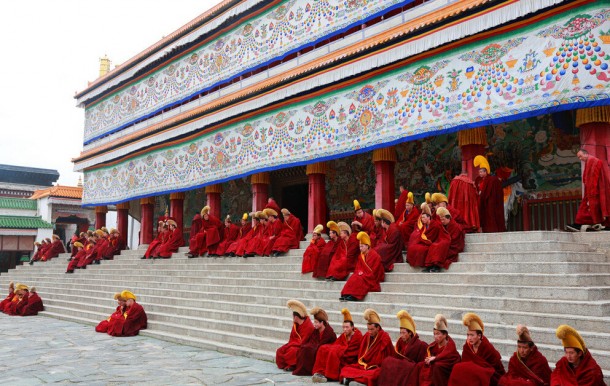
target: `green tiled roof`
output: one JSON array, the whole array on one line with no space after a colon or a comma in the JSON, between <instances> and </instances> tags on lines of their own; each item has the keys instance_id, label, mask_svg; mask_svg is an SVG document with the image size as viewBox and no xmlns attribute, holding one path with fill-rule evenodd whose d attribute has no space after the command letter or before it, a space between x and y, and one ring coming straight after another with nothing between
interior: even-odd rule
<instances>
[{"instance_id":1,"label":"green tiled roof","mask_svg":"<svg viewBox=\"0 0 610 386\"><path fill-rule=\"evenodd\" d=\"M15 198L5 197L0 197L0 208L7 209L37 210L37 201L35 200Z\"/></svg>"},{"instance_id":2,"label":"green tiled roof","mask_svg":"<svg viewBox=\"0 0 610 386\"><path fill-rule=\"evenodd\" d=\"M19 229L30 229L49 228L53 228L53 225L43 220L42 220L40 216L35 217L33 216L0 216L0 228Z\"/></svg>"}]
</instances>

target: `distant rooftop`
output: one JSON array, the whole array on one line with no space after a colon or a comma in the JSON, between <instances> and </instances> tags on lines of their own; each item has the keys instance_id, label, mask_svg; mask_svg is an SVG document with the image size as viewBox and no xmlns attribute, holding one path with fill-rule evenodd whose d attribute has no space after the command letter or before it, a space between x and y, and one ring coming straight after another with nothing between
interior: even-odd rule
<instances>
[{"instance_id":1,"label":"distant rooftop","mask_svg":"<svg viewBox=\"0 0 610 386\"><path fill-rule=\"evenodd\" d=\"M37 202L33 200L29 199L14 198L6 197L0 197L0 208L5 209L9 209L32 210L37 210Z\"/></svg>"},{"instance_id":2,"label":"distant rooftop","mask_svg":"<svg viewBox=\"0 0 610 386\"><path fill-rule=\"evenodd\" d=\"M0 228L7 229L37 229L41 228L48 229L52 229L53 225L45 221L39 216L6 216L0 215Z\"/></svg>"},{"instance_id":3,"label":"distant rooftop","mask_svg":"<svg viewBox=\"0 0 610 386\"><path fill-rule=\"evenodd\" d=\"M59 173L57 170L9 165L0 164L0 182L34 185L45 186L52 186L59 178Z\"/></svg>"},{"instance_id":4,"label":"distant rooftop","mask_svg":"<svg viewBox=\"0 0 610 386\"><path fill-rule=\"evenodd\" d=\"M40 198L47 197L70 198L75 199L82 199L83 187L77 187L65 186L57 185L52 187L35 191L33 195L29 198L32 200L35 200Z\"/></svg>"}]
</instances>

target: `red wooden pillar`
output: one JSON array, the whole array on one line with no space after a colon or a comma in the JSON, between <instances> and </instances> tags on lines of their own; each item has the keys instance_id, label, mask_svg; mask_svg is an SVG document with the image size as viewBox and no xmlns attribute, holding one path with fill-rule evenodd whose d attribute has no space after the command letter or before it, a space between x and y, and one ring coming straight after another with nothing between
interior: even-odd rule
<instances>
[{"instance_id":1,"label":"red wooden pillar","mask_svg":"<svg viewBox=\"0 0 610 386\"><path fill-rule=\"evenodd\" d=\"M96 216L95 229L99 229L106 226L106 215L108 211L108 210L107 206L96 206L95 209Z\"/></svg>"},{"instance_id":2,"label":"red wooden pillar","mask_svg":"<svg viewBox=\"0 0 610 386\"><path fill-rule=\"evenodd\" d=\"M210 213L220 219L221 217L221 202L222 184L215 184L213 185L206 186L205 191L207 198L207 204L210 208Z\"/></svg>"},{"instance_id":3,"label":"red wooden pillar","mask_svg":"<svg viewBox=\"0 0 610 386\"><path fill-rule=\"evenodd\" d=\"M152 242L153 238L154 213L155 197L149 197L141 199L140 198L141 212L140 243L141 244L149 244Z\"/></svg>"},{"instance_id":4,"label":"red wooden pillar","mask_svg":"<svg viewBox=\"0 0 610 386\"><path fill-rule=\"evenodd\" d=\"M580 130L580 140L581 148L585 149L589 154L610 164L610 106L597 106L599 107L588 108L577 110L576 115L576 125Z\"/></svg>"},{"instance_id":5,"label":"red wooden pillar","mask_svg":"<svg viewBox=\"0 0 610 386\"><path fill-rule=\"evenodd\" d=\"M326 196L325 175L327 171L327 162L321 162L307 165L306 172L308 176L309 185L308 200L308 223L306 227L308 233L311 233L317 224L322 224L325 228L326 224L327 209L326 200Z\"/></svg>"},{"instance_id":6,"label":"red wooden pillar","mask_svg":"<svg viewBox=\"0 0 610 386\"><path fill-rule=\"evenodd\" d=\"M474 167L474 158L478 155L485 155L486 149L488 145L487 140L487 135L485 126L473 129L465 130L458 132L458 145L460 146L462 154L462 173L465 173L474 181L478 175L478 169Z\"/></svg>"},{"instance_id":7,"label":"red wooden pillar","mask_svg":"<svg viewBox=\"0 0 610 386\"><path fill-rule=\"evenodd\" d=\"M123 242L124 245L127 245L128 231L128 222L129 206L129 202L124 202L126 203L116 204L117 214L117 229L119 233L119 236Z\"/></svg>"},{"instance_id":8,"label":"red wooden pillar","mask_svg":"<svg viewBox=\"0 0 610 386\"><path fill-rule=\"evenodd\" d=\"M376 178L375 199L375 208L383 208L393 213L395 206L395 182L394 169L397 161L395 148L391 145L390 147L373 150L373 162L375 165Z\"/></svg>"},{"instance_id":9,"label":"red wooden pillar","mask_svg":"<svg viewBox=\"0 0 610 386\"><path fill-rule=\"evenodd\" d=\"M269 190L270 178L269 173L265 172L261 173L258 173L251 176L252 194L252 212L261 211L267 204L269 194Z\"/></svg>"},{"instance_id":10,"label":"red wooden pillar","mask_svg":"<svg viewBox=\"0 0 610 386\"><path fill-rule=\"evenodd\" d=\"M170 217L174 218L177 224L178 229L183 230L183 210L185 195L182 191L177 193L170 193Z\"/></svg>"}]
</instances>

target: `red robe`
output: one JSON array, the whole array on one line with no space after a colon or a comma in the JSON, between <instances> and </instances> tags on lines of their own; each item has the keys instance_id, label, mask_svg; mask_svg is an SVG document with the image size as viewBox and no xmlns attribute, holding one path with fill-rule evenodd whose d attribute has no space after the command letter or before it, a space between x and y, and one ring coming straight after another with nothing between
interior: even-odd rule
<instances>
[{"instance_id":1,"label":"red robe","mask_svg":"<svg viewBox=\"0 0 610 386\"><path fill-rule=\"evenodd\" d=\"M535 345L527 358L523 359L515 352L509 361L508 372L501 377L498 384L500 386L548 386L550 382L551 372L547 359L539 352Z\"/></svg>"},{"instance_id":2,"label":"red robe","mask_svg":"<svg viewBox=\"0 0 610 386\"><path fill-rule=\"evenodd\" d=\"M394 348L389 334L382 329L380 329L376 337L372 338L368 332L364 335L359 351L357 363L345 366L341 371L340 376L341 381L345 378L371 386L376 386L378 377L381 370L381 365L384 359L393 354Z\"/></svg>"},{"instance_id":3,"label":"red robe","mask_svg":"<svg viewBox=\"0 0 610 386\"><path fill-rule=\"evenodd\" d=\"M230 244L227 248L225 252L225 254L231 254L229 253L237 254L237 250L239 246L239 244L249 233L252 229L252 227L251 222L247 222L247 223L239 228L236 239L232 242Z\"/></svg>"},{"instance_id":4,"label":"red robe","mask_svg":"<svg viewBox=\"0 0 610 386\"><path fill-rule=\"evenodd\" d=\"M241 228L236 225L231 223L228 228L226 224L223 230L224 234L223 241L219 245L216 251L218 255L222 256L226 254L229 247L231 245L237 240L238 235Z\"/></svg>"},{"instance_id":5,"label":"red robe","mask_svg":"<svg viewBox=\"0 0 610 386\"><path fill-rule=\"evenodd\" d=\"M31 261L37 261L41 259L42 257L42 252L43 250L42 245L37 248L35 253L33 255L31 259Z\"/></svg>"},{"instance_id":6,"label":"red robe","mask_svg":"<svg viewBox=\"0 0 610 386\"><path fill-rule=\"evenodd\" d=\"M85 267L93 262L94 260L97 256L97 252L96 245L91 243L88 243L83 250L84 252L78 260L76 264L76 267L81 268Z\"/></svg>"},{"instance_id":7,"label":"red robe","mask_svg":"<svg viewBox=\"0 0 610 386\"><path fill-rule=\"evenodd\" d=\"M478 207L481 227L483 232L487 233L500 232L505 232L506 230L504 215L504 194L501 180L497 177L493 175L487 175L485 178L477 177L475 181L479 195Z\"/></svg>"},{"instance_id":8,"label":"red robe","mask_svg":"<svg viewBox=\"0 0 610 386\"><path fill-rule=\"evenodd\" d=\"M589 155L583 173L583 197L575 219L576 223L582 225L593 225L603 223L610 226L610 220L606 219L604 223L604 217L610 217L610 172L607 164L593 156Z\"/></svg>"},{"instance_id":9,"label":"red robe","mask_svg":"<svg viewBox=\"0 0 610 386\"><path fill-rule=\"evenodd\" d=\"M109 316L106 320L101 321L95 328L96 332L104 333L108 333L108 330L113 328L112 326L119 320L124 318L123 313L124 315L124 307L117 306L115 312Z\"/></svg>"},{"instance_id":10,"label":"red robe","mask_svg":"<svg viewBox=\"0 0 610 386\"><path fill-rule=\"evenodd\" d=\"M478 207L478 193L473 181L466 175L460 175L453 178L450 185L450 188L448 197L449 205L459 210L466 225L465 231L468 233L475 232L480 228L480 221Z\"/></svg>"},{"instance_id":11,"label":"red robe","mask_svg":"<svg viewBox=\"0 0 610 386\"><path fill-rule=\"evenodd\" d=\"M396 386L407 386L411 373L419 363L425 359L428 345L419 339L419 337L416 333L409 342L405 342L403 339L399 338L395 346L395 351L392 356L385 358L382 363L378 381L379 385Z\"/></svg>"},{"instance_id":12,"label":"red robe","mask_svg":"<svg viewBox=\"0 0 610 386\"><path fill-rule=\"evenodd\" d=\"M5 310L6 314L19 316L27 305L28 303L29 293L27 290L21 299L17 296L13 301L6 306Z\"/></svg>"},{"instance_id":13,"label":"red robe","mask_svg":"<svg viewBox=\"0 0 610 386\"><path fill-rule=\"evenodd\" d=\"M269 256L274 251L285 252L289 250L286 243L285 243L279 247L283 250L278 250L275 245L278 240L280 240L280 236L284 233L284 240L288 239L292 240L294 236L294 232L289 228L287 228L286 224L277 219L270 224L269 232L265 241L265 245L260 254L264 256Z\"/></svg>"},{"instance_id":14,"label":"red robe","mask_svg":"<svg viewBox=\"0 0 610 386\"><path fill-rule=\"evenodd\" d=\"M37 261L41 260L44 255L49 248L50 248L51 244L46 242L40 246L37 252L32 259L32 261Z\"/></svg>"},{"instance_id":15,"label":"red robe","mask_svg":"<svg viewBox=\"0 0 610 386\"><path fill-rule=\"evenodd\" d=\"M405 189L401 193L396 203L395 209L393 214L396 221L401 218L406 209L406 203L408 196L409 191Z\"/></svg>"},{"instance_id":16,"label":"red robe","mask_svg":"<svg viewBox=\"0 0 610 386\"><path fill-rule=\"evenodd\" d=\"M237 256L243 256L246 252L249 246L253 241L258 239L261 232L264 231L264 226L260 223L258 223L239 241L235 252Z\"/></svg>"},{"instance_id":17,"label":"red robe","mask_svg":"<svg viewBox=\"0 0 610 386\"><path fill-rule=\"evenodd\" d=\"M292 373L294 375L312 375L312 371L314 366L317 351L321 346L331 344L335 342L337 338L336 334L330 325L327 323L322 333L316 330L311 333L307 339L303 341L297 352L297 361L295 369Z\"/></svg>"},{"instance_id":18,"label":"red robe","mask_svg":"<svg viewBox=\"0 0 610 386\"><path fill-rule=\"evenodd\" d=\"M303 230L300 219L292 214L284 221L289 228L293 230L294 234L294 242L290 248L295 249L299 248L301 239L303 241Z\"/></svg>"},{"instance_id":19,"label":"red robe","mask_svg":"<svg viewBox=\"0 0 610 386\"><path fill-rule=\"evenodd\" d=\"M184 246L184 241L183 237L182 230L176 227L170 234L168 238L160 247L158 252L158 256L165 258L171 258L172 254L178 251L180 247Z\"/></svg>"},{"instance_id":20,"label":"red robe","mask_svg":"<svg viewBox=\"0 0 610 386\"><path fill-rule=\"evenodd\" d=\"M194 241L195 238L201 229L202 225L202 220L201 215L198 213L194 215L191 224L189 242L189 244Z\"/></svg>"},{"instance_id":21,"label":"red robe","mask_svg":"<svg viewBox=\"0 0 610 386\"><path fill-rule=\"evenodd\" d=\"M384 281L385 277L385 272L379 254L374 250L370 249L366 256L361 253L356 265L354 272L349 278L342 290L341 295L343 296L350 295L361 301L370 292L380 292L381 290L380 283Z\"/></svg>"},{"instance_id":22,"label":"red robe","mask_svg":"<svg viewBox=\"0 0 610 386\"><path fill-rule=\"evenodd\" d=\"M326 241L321 237L316 240L312 239L309 245L305 251L303 256L302 267L302 274L313 272L314 268L317 264L319 256L326 243Z\"/></svg>"},{"instance_id":23,"label":"red robe","mask_svg":"<svg viewBox=\"0 0 610 386\"><path fill-rule=\"evenodd\" d=\"M348 264L347 269L349 272L353 272L360 254L359 242L357 238L357 232L352 232L347 242L347 260Z\"/></svg>"},{"instance_id":24,"label":"red robe","mask_svg":"<svg viewBox=\"0 0 610 386\"><path fill-rule=\"evenodd\" d=\"M123 318L117 318L115 323L109 325L108 334L112 336L133 336L138 335L139 331L147 328L147 316L143 308L140 304L134 302L131 307L127 307L123 315Z\"/></svg>"},{"instance_id":25,"label":"red robe","mask_svg":"<svg viewBox=\"0 0 610 386\"><path fill-rule=\"evenodd\" d=\"M13 298L16 296L12 290L9 290L7 297L0 302L0 310L1 312L5 312L5 307L12 302Z\"/></svg>"},{"instance_id":26,"label":"red robe","mask_svg":"<svg viewBox=\"0 0 610 386\"><path fill-rule=\"evenodd\" d=\"M275 200L273 199L269 199L264 209L265 209L269 208L274 210L278 215L279 216L281 216L281 210L279 206ZM279 217L278 218L279 220Z\"/></svg>"},{"instance_id":27,"label":"red robe","mask_svg":"<svg viewBox=\"0 0 610 386\"><path fill-rule=\"evenodd\" d=\"M28 297L27 304L22 310L20 314L22 316L32 316L37 315L39 311L44 311L44 308L42 300L36 292L31 292Z\"/></svg>"},{"instance_id":28,"label":"red robe","mask_svg":"<svg viewBox=\"0 0 610 386\"><path fill-rule=\"evenodd\" d=\"M202 217L201 224L203 225L195 237L195 240L190 242L190 249L189 253L195 256L202 256L207 252L210 254L216 254L216 250L222 238L224 225L218 218L210 214L209 213L207 221Z\"/></svg>"},{"instance_id":29,"label":"red robe","mask_svg":"<svg viewBox=\"0 0 610 386\"><path fill-rule=\"evenodd\" d=\"M605 383L603 379L603 374L601 369L588 350L583 355L581 362L574 370L564 356L556 364L556 366L551 375L551 379L550 386L605 386Z\"/></svg>"},{"instance_id":30,"label":"red robe","mask_svg":"<svg viewBox=\"0 0 610 386\"><path fill-rule=\"evenodd\" d=\"M384 243L378 245L373 249L380 255L382 263L386 272L391 272L394 268L394 263L403 263L403 256L402 252L404 244L401 232L399 227L396 223L392 223L387 230L385 236Z\"/></svg>"},{"instance_id":31,"label":"red robe","mask_svg":"<svg viewBox=\"0 0 610 386\"><path fill-rule=\"evenodd\" d=\"M162 232L159 232L156 238L149 245L144 255L147 259L153 257L158 256L158 252L161 245L165 242L166 242L169 237L169 232L165 231L160 231Z\"/></svg>"},{"instance_id":32,"label":"red robe","mask_svg":"<svg viewBox=\"0 0 610 386\"><path fill-rule=\"evenodd\" d=\"M478 386L497 386L501 376L505 374L505 370L503 366L500 354L492 345L485 336L482 336L481 342L476 353L468 342L464 343L462 355L462 362L454 366L449 382L449 386L460 386L465 385Z\"/></svg>"},{"instance_id":33,"label":"red robe","mask_svg":"<svg viewBox=\"0 0 610 386\"><path fill-rule=\"evenodd\" d=\"M312 277L316 278L320 277L325 279L327 276L327 272L331 262L332 257L335 253L335 249L339 246L339 238L336 242L330 239L325 245L320 254L317 263L314 267L314 269Z\"/></svg>"},{"instance_id":34,"label":"red robe","mask_svg":"<svg viewBox=\"0 0 610 386\"><path fill-rule=\"evenodd\" d=\"M42 261L45 261L58 256L61 253L65 253L65 248L63 242L60 240L54 240L48 250L46 250L46 251L42 257Z\"/></svg>"},{"instance_id":35,"label":"red robe","mask_svg":"<svg viewBox=\"0 0 610 386\"><path fill-rule=\"evenodd\" d=\"M428 365L424 362L420 362L411 376L410 381L410 385L419 386L447 386L454 365L460 362L460 355L452 338L448 335L447 344L440 350L436 342L431 343L428 347L426 357L434 356L435 360Z\"/></svg>"},{"instance_id":36,"label":"red robe","mask_svg":"<svg viewBox=\"0 0 610 386\"><path fill-rule=\"evenodd\" d=\"M371 242L371 246L372 248L376 248L385 243L386 230L380 225L375 224L370 234L369 234Z\"/></svg>"},{"instance_id":37,"label":"red robe","mask_svg":"<svg viewBox=\"0 0 610 386\"><path fill-rule=\"evenodd\" d=\"M447 268L451 264L447 262L448 253L451 243L451 236L445 227L438 221L441 226L436 239L429 247L428 252L427 252L424 265L427 267L437 266Z\"/></svg>"},{"instance_id":38,"label":"red robe","mask_svg":"<svg viewBox=\"0 0 610 386\"><path fill-rule=\"evenodd\" d=\"M424 267L425 265L427 255L431 245L436 242L440 235L444 230L441 223L431 219L427 227L422 225L422 227L414 231L410 239L407 254L407 262L414 267Z\"/></svg>"},{"instance_id":39,"label":"red robe","mask_svg":"<svg viewBox=\"0 0 610 386\"><path fill-rule=\"evenodd\" d=\"M355 216L353 221L356 221L362 224L361 231L368 233L372 240L373 236L373 232L375 227L375 221L372 215L368 213L363 211L364 214L362 219L361 219L356 216Z\"/></svg>"},{"instance_id":40,"label":"red robe","mask_svg":"<svg viewBox=\"0 0 610 386\"><path fill-rule=\"evenodd\" d=\"M261 222L257 233L252 238L248 243L245 250L246 254L262 255L262 253L266 244L270 230L270 222Z\"/></svg>"},{"instance_id":41,"label":"red robe","mask_svg":"<svg viewBox=\"0 0 610 386\"><path fill-rule=\"evenodd\" d=\"M347 365L356 363L358 358L358 354L362 338L362 334L356 327L352 336L348 342L345 334L341 334L333 344L324 345L319 348L316 356L316 360L313 369L313 374L319 373L324 375L328 379L338 381L341 369Z\"/></svg>"},{"instance_id":42,"label":"red robe","mask_svg":"<svg viewBox=\"0 0 610 386\"><path fill-rule=\"evenodd\" d=\"M409 212L404 211L397 222L401 232L403 243L403 248L406 250L408 247L409 239L411 235L415 229L419 219L421 215L420 211L417 207L413 207L413 209Z\"/></svg>"},{"instance_id":43,"label":"red robe","mask_svg":"<svg viewBox=\"0 0 610 386\"><path fill-rule=\"evenodd\" d=\"M293 325L288 342L276 350L276 364L280 369L284 369L288 367L295 367L297 362L297 352L302 343L308 339L309 335L313 333L314 328L310 318L306 317L302 324L293 323Z\"/></svg>"},{"instance_id":44,"label":"red robe","mask_svg":"<svg viewBox=\"0 0 610 386\"><path fill-rule=\"evenodd\" d=\"M337 246L331 260L329 267L326 274L326 277L332 277L340 281L346 279L349 273L348 267L349 263L347 257L347 242L340 238L339 238L337 242Z\"/></svg>"}]
</instances>

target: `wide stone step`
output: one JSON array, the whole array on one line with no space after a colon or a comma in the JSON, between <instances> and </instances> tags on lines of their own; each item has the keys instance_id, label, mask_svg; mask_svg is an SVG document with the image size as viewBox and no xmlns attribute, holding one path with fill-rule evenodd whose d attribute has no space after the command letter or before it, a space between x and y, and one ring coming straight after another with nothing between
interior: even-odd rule
<instances>
[{"instance_id":1,"label":"wide stone step","mask_svg":"<svg viewBox=\"0 0 610 386\"><path fill-rule=\"evenodd\" d=\"M543 263L550 262L581 262L608 263L609 260L605 253L597 252L573 252L569 251L565 252L553 250L554 251L537 251L533 254L527 255L527 261ZM524 254L521 252L464 252L459 254L459 260L457 264L464 262L520 262L524 260Z\"/></svg>"},{"instance_id":2,"label":"wide stone step","mask_svg":"<svg viewBox=\"0 0 610 386\"><path fill-rule=\"evenodd\" d=\"M530 231L526 232L513 232L491 233L476 233L466 234L466 243L495 242L500 241L507 242L511 242L515 241L524 242L552 241L573 242L578 242L587 243L584 240L575 238L576 233L560 231Z\"/></svg>"},{"instance_id":3,"label":"wide stone step","mask_svg":"<svg viewBox=\"0 0 610 386\"><path fill-rule=\"evenodd\" d=\"M465 252L501 252L505 251L516 252L534 252L540 250L552 250L569 251L586 252L591 251L589 244L572 242L552 241L544 241L532 242L516 240L514 241L506 241L502 240L497 242L465 242Z\"/></svg>"}]
</instances>

